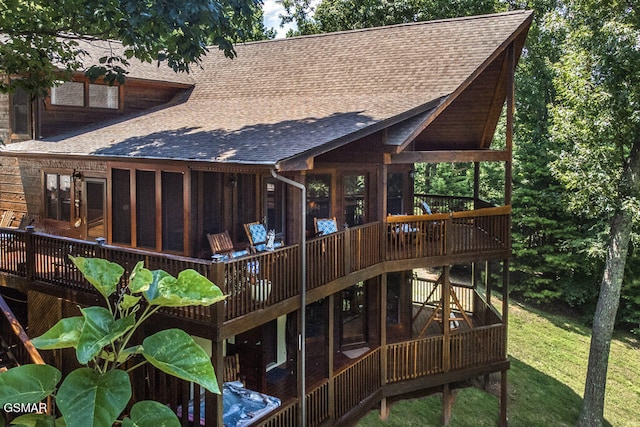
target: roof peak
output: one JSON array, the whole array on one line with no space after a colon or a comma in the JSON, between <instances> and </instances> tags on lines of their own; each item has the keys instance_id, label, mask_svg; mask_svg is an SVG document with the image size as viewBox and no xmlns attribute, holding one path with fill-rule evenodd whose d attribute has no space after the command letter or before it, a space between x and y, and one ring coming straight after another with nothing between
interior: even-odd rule
<instances>
[{"instance_id":1,"label":"roof peak","mask_svg":"<svg viewBox=\"0 0 640 427\"><path fill-rule=\"evenodd\" d=\"M370 27L323 33L304 35L266 40L262 40L238 43L238 45L243 45L247 46L267 43L288 42L305 39L316 38L330 37L338 35L345 35L366 32L372 32L414 26L423 26L439 24L451 22L472 21L502 17L506 16L533 15L533 10L521 9L517 10L478 15L472 15L424 21L418 21Z\"/></svg>"}]
</instances>

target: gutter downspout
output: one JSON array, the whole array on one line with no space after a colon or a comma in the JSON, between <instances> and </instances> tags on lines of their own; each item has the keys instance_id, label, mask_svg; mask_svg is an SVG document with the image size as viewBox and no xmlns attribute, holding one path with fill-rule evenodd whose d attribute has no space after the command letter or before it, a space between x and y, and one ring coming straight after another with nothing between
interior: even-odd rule
<instances>
[{"instance_id":1,"label":"gutter downspout","mask_svg":"<svg viewBox=\"0 0 640 427\"><path fill-rule=\"evenodd\" d=\"M270 169L272 177L287 184L295 187L301 190L301 235L300 239L301 251L301 266L300 297L301 303L300 312L301 322L298 346L299 356L299 363L298 361L299 373L298 377L299 395L301 396L300 405L300 415L299 426L306 427L306 324L306 226L306 187L302 184L288 178L281 176L276 173L275 169Z\"/></svg>"}]
</instances>

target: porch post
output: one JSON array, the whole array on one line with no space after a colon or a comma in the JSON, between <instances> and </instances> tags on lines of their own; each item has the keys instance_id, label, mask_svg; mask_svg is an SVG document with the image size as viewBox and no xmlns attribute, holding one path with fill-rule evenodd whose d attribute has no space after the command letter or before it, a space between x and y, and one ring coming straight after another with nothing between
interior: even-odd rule
<instances>
[{"instance_id":1,"label":"porch post","mask_svg":"<svg viewBox=\"0 0 640 427\"><path fill-rule=\"evenodd\" d=\"M449 372L451 368L450 349L450 326L449 319L451 310L450 309L450 294L451 290L450 279L450 266L448 265L443 267L442 297L442 305L443 349L443 368L444 372Z\"/></svg>"},{"instance_id":2,"label":"porch post","mask_svg":"<svg viewBox=\"0 0 640 427\"><path fill-rule=\"evenodd\" d=\"M386 325L387 309L387 274L385 273L381 275L380 298L380 302L379 306L380 310L380 346L381 350L380 359L380 384L383 389L385 388L387 376L387 330ZM386 403L386 397L383 397L381 402L380 419L385 420L389 417L389 408Z\"/></svg>"},{"instance_id":3,"label":"porch post","mask_svg":"<svg viewBox=\"0 0 640 427\"><path fill-rule=\"evenodd\" d=\"M505 149L509 155L509 160L505 162L505 184L504 205L511 205L512 193L512 162L513 156L512 152L513 142L514 120L514 97L515 88L514 83L515 61L514 44L512 41L507 50L508 72L507 83L506 128L506 145Z\"/></svg>"},{"instance_id":4,"label":"porch post","mask_svg":"<svg viewBox=\"0 0 640 427\"><path fill-rule=\"evenodd\" d=\"M210 338L212 342L212 350L211 361L214 367L220 390L222 390L224 381L223 354L223 343L220 338L220 329L224 322L224 302L219 302L209 307L213 326ZM205 420L207 420L207 425L223 425L223 399L222 394L215 394L205 391ZM215 284L221 288L223 292L227 291L224 287L224 282L225 264L222 262L213 262L210 266L209 275L209 279Z\"/></svg>"}]
</instances>

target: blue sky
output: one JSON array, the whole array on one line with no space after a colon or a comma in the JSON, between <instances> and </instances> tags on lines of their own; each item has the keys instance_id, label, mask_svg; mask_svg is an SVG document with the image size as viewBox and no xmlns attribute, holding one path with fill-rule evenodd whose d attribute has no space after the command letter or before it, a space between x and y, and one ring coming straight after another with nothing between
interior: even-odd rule
<instances>
[{"instance_id":1,"label":"blue sky","mask_svg":"<svg viewBox=\"0 0 640 427\"><path fill-rule=\"evenodd\" d=\"M263 7L264 11L264 15L265 27L270 28L274 28L278 33L277 38L285 37L285 36L289 28L290 28L294 25L289 24L284 28L280 28L280 21L279 14L283 13L283 9L280 4L276 3L276 0L264 0L264 4Z\"/></svg>"}]
</instances>

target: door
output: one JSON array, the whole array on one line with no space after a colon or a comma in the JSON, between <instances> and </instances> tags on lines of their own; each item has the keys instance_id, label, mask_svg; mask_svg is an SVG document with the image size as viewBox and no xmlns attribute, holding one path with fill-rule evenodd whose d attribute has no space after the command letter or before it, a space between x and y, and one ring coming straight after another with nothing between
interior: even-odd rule
<instances>
[{"instance_id":1,"label":"door","mask_svg":"<svg viewBox=\"0 0 640 427\"><path fill-rule=\"evenodd\" d=\"M86 233L87 239L93 240L100 237L107 238L106 203L106 179L94 178L86 178L85 184L86 212Z\"/></svg>"}]
</instances>

